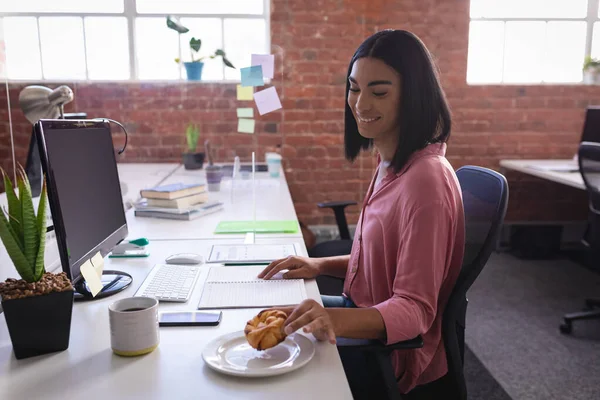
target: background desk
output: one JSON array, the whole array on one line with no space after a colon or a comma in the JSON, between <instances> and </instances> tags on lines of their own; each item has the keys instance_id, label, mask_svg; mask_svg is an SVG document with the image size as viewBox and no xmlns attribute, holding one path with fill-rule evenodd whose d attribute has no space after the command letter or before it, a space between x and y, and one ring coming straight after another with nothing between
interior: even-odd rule
<instances>
[{"instance_id":1,"label":"background desk","mask_svg":"<svg viewBox=\"0 0 600 400\"><path fill-rule=\"evenodd\" d=\"M572 165L574 160L501 160L500 165L502 174L506 170L513 170L547 180L573 187L578 189L585 190L583 180L579 171L571 171L567 172L544 169L550 166L556 166L561 164L566 165Z\"/></svg>"}]
</instances>

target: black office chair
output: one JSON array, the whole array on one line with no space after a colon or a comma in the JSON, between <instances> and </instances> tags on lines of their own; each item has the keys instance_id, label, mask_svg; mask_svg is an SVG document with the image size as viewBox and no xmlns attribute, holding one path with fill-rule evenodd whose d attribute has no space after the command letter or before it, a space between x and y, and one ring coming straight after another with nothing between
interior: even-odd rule
<instances>
[{"instance_id":1,"label":"black office chair","mask_svg":"<svg viewBox=\"0 0 600 400\"><path fill-rule=\"evenodd\" d=\"M600 143L590 142L581 142L578 151L578 157L579 169L583 179L589 198L589 209L588 226L586 232L582 241L586 248L587 258L592 262L597 263L600 255ZM585 299L585 311L569 313L564 316L564 323L560 325L560 332L567 334L572 333L572 322L577 320L600 319L600 298L598 299Z\"/></svg>"},{"instance_id":2,"label":"black office chair","mask_svg":"<svg viewBox=\"0 0 600 400\"><path fill-rule=\"evenodd\" d=\"M466 324L467 292L484 267L496 245L505 216L508 202L508 183L503 175L489 169L473 166L464 166L456 172L462 191L465 215L466 237L464 258L461 271L444 311L442 322L442 332L448 365L448 373L443 380L444 399L467 400L467 389L463 373L464 355L464 332ZM418 337L412 340L387 346L375 340L338 339L338 347L344 351L369 351L374 364L367 367L378 369L381 380L375 385L383 385L388 399L403 399L399 392L389 356L392 351L398 349L413 349L423 346L422 338ZM435 390L433 384L427 384L416 388L407 395L411 399L431 399L440 388L438 384Z\"/></svg>"},{"instance_id":3,"label":"black office chair","mask_svg":"<svg viewBox=\"0 0 600 400\"><path fill-rule=\"evenodd\" d=\"M345 212L345 207L358 204L354 201L341 201L335 202L318 203L318 208L331 208L334 212L340 236L340 239L331 240L319 243L308 250L308 256L316 258L326 257L350 254L353 241L350 234ZM326 295L341 295L343 288L343 279L324 275L316 278L320 293Z\"/></svg>"}]
</instances>

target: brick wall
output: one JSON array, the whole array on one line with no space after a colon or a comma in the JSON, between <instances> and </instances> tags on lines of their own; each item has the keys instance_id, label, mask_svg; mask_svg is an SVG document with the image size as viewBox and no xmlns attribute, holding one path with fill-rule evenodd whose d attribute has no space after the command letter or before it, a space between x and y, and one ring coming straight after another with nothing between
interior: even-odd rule
<instances>
[{"instance_id":1,"label":"brick wall","mask_svg":"<svg viewBox=\"0 0 600 400\"><path fill-rule=\"evenodd\" d=\"M271 31L273 49L279 69L275 83L282 100L283 110L257 118L257 135L236 134L236 107L248 104L235 101L235 85L179 82L167 83L66 83L75 90L75 101L67 106L67 111L87 112L90 117L109 117L125 123L131 135L123 160L133 162L178 161L184 148L183 132L189 121L200 123L203 138L210 138L216 147L219 161L232 160L234 152L247 162L253 149L258 151L260 161L265 147L282 143L286 171L298 216L308 224L335 223L331 212L317 209L316 202L339 199L362 200L375 165L374 156L365 153L352 166L343 159L343 117L345 78L348 62L356 48L366 36L385 28L408 29L420 36L436 58L454 116L453 132L447 156L455 168L470 163L498 169L500 158L569 158L575 153L582 126L585 107L589 104L600 104L600 87L575 85L491 86L467 86L465 81L468 43L469 1L417 0L303 0L272 0ZM509 177L511 199L507 220L566 220L585 218L586 199L583 191L511 173ZM24 163L31 128L18 109L18 94L23 85L12 84L10 91L18 161ZM11 167L6 94L0 93L0 156L3 168ZM350 222L356 221L358 207L349 210ZM122 136L115 134L116 146L121 144Z\"/></svg>"}]
</instances>

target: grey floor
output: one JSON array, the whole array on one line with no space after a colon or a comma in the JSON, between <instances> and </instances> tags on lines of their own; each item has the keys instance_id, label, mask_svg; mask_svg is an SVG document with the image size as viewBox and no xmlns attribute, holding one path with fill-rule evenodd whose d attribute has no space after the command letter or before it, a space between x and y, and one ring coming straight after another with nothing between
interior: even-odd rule
<instances>
[{"instance_id":1,"label":"grey floor","mask_svg":"<svg viewBox=\"0 0 600 400\"><path fill-rule=\"evenodd\" d=\"M572 335L561 334L558 328L564 313L581 310L585 297L600 297L600 274L592 272L568 260L522 260L505 253L494 254L469 292L469 306L467 316L466 342L476 357L512 399L577 400L600 399L600 320L575 322Z\"/></svg>"}]
</instances>

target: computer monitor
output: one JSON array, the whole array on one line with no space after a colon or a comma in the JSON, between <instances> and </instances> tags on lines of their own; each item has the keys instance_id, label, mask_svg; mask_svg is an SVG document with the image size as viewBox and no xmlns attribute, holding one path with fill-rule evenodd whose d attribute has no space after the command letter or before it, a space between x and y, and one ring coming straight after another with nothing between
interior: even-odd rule
<instances>
[{"instance_id":1,"label":"computer monitor","mask_svg":"<svg viewBox=\"0 0 600 400\"><path fill-rule=\"evenodd\" d=\"M25 169L31 187L32 197L37 197L40 195L42 182L42 170L35 132L33 128L30 140ZM66 113L62 116L66 119L79 119L83 120L88 118L86 113Z\"/></svg>"},{"instance_id":2,"label":"computer monitor","mask_svg":"<svg viewBox=\"0 0 600 400\"><path fill-rule=\"evenodd\" d=\"M46 176L49 203L62 267L72 281L76 291L75 299L93 299L80 270L81 265L91 259L98 251L104 257L127 236L128 232L112 138L109 123L104 121L84 120L64 120L40 120L35 125L36 140L38 144L42 169ZM117 271L104 271L102 278L104 289L94 298L102 298L121 291L132 283L131 275Z\"/></svg>"},{"instance_id":3,"label":"computer monitor","mask_svg":"<svg viewBox=\"0 0 600 400\"><path fill-rule=\"evenodd\" d=\"M583 129L582 133L581 142L600 142L600 106L588 106L586 112Z\"/></svg>"}]
</instances>

